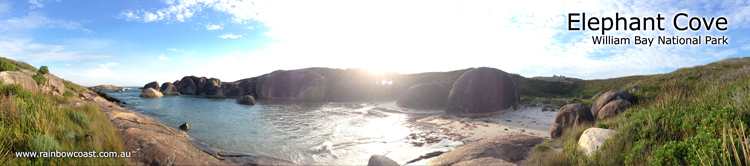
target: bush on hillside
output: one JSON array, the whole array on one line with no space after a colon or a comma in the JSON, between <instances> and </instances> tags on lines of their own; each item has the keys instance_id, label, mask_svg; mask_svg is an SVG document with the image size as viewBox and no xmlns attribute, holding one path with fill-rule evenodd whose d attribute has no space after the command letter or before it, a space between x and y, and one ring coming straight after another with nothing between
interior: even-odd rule
<instances>
[{"instance_id":1,"label":"bush on hillside","mask_svg":"<svg viewBox=\"0 0 750 166\"><path fill-rule=\"evenodd\" d=\"M47 80L42 73L38 73L32 76L32 77L36 82L39 86L43 86L45 85Z\"/></svg>"},{"instance_id":2,"label":"bush on hillside","mask_svg":"<svg viewBox=\"0 0 750 166\"><path fill-rule=\"evenodd\" d=\"M48 67L46 66L41 66L39 70L39 73L46 74L50 73L49 72Z\"/></svg>"},{"instance_id":3,"label":"bush on hillside","mask_svg":"<svg viewBox=\"0 0 750 166\"><path fill-rule=\"evenodd\" d=\"M0 59L0 71L20 71L20 69L16 66L12 64L6 60L4 59Z\"/></svg>"}]
</instances>

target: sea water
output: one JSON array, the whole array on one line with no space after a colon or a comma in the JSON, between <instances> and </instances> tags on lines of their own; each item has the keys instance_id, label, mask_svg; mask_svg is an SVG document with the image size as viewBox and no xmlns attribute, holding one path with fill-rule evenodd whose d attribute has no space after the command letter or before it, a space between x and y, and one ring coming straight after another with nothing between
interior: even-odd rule
<instances>
[{"instance_id":1,"label":"sea water","mask_svg":"<svg viewBox=\"0 0 750 166\"><path fill-rule=\"evenodd\" d=\"M418 147L409 144L406 138L409 134L421 132L407 127L408 123L426 115L422 114L417 115L394 112L386 112L377 110L374 103L354 102L291 102L258 100L254 106L236 104L236 99L209 99L194 95L166 96L158 98L139 98L141 90L130 88L123 92L104 91L112 96L128 103L127 108L155 119L164 124L175 128L186 122L191 126L186 132L192 137L209 145L228 152L240 152L256 155L262 155L292 161L298 164L311 165L366 165L371 155L385 155L401 164L425 154L436 151L447 151L455 147L460 142L453 142L446 139L442 142Z\"/></svg>"}]
</instances>

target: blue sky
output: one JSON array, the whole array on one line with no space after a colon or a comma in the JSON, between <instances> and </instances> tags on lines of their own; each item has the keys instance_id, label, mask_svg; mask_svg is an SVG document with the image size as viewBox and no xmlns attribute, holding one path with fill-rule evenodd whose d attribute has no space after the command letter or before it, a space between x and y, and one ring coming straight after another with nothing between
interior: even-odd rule
<instances>
[{"instance_id":1,"label":"blue sky","mask_svg":"<svg viewBox=\"0 0 750 166\"><path fill-rule=\"evenodd\" d=\"M57 76L87 86L110 84L125 86L140 86L152 81L173 81L187 75L214 77L229 81L256 76L276 70L315 67L348 68L363 67L378 71L386 70L407 73L456 70L471 67L492 67L529 77L559 75L588 79L599 79L670 72L679 68L702 65L730 57L746 57L750 51L750 1L529 1L517 2L495 1L249 1L223 0L120 0L116 1L58 0L0 0L0 56L27 62L37 67L45 65ZM626 17L654 17L660 12L665 18L665 31L611 31L606 34L621 37L642 36L646 37L669 36L693 37L710 35L730 37L729 45L669 46L593 45L590 38L600 31L568 31L566 14L586 12L587 17L613 17L616 12ZM678 12L686 12L692 17L727 17L728 31L678 31L671 27L671 19Z\"/></svg>"}]
</instances>

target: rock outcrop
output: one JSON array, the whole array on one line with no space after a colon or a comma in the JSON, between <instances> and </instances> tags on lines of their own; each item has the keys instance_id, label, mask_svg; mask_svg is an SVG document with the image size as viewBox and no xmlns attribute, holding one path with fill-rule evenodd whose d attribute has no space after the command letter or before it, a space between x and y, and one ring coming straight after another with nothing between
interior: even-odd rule
<instances>
[{"instance_id":1,"label":"rock outcrop","mask_svg":"<svg viewBox=\"0 0 750 166\"><path fill-rule=\"evenodd\" d=\"M300 69L301 70L296 70L282 71L284 70L275 71L267 75L258 78L256 92L258 99L294 100L297 101L322 101L327 99L326 91L327 89L327 80L322 76L314 72L308 70Z\"/></svg>"},{"instance_id":2,"label":"rock outcrop","mask_svg":"<svg viewBox=\"0 0 750 166\"><path fill-rule=\"evenodd\" d=\"M120 88L114 91L115 92L125 92L125 89L124 88Z\"/></svg>"},{"instance_id":3,"label":"rock outcrop","mask_svg":"<svg viewBox=\"0 0 750 166\"><path fill-rule=\"evenodd\" d=\"M385 156L381 155L372 155L369 160L367 166L398 166L399 164L393 160Z\"/></svg>"},{"instance_id":4,"label":"rock outcrop","mask_svg":"<svg viewBox=\"0 0 750 166\"><path fill-rule=\"evenodd\" d=\"M520 162L527 158L534 146L545 141L545 138L523 135L505 135L507 136L502 136L484 139L479 141L462 146L452 151L443 154L431 160L427 165L449 165L476 160L475 163L486 163L483 161L478 160L487 160L486 157L500 159L507 162L515 164L520 164Z\"/></svg>"},{"instance_id":5,"label":"rock outcrop","mask_svg":"<svg viewBox=\"0 0 750 166\"><path fill-rule=\"evenodd\" d=\"M99 85L92 87L92 89L101 90L115 90L119 89L119 87L112 85Z\"/></svg>"},{"instance_id":6,"label":"rock outcrop","mask_svg":"<svg viewBox=\"0 0 750 166\"><path fill-rule=\"evenodd\" d=\"M637 84L633 84L632 89L633 93L634 92L640 89L640 86Z\"/></svg>"},{"instance_id":7,"label":"rock outcrop","mask_svg":"<svg viewBox=\"0 0 750 166\"><path fill-rule=\"evenodd\" d=\"M450 92L454 82L450 82L446 81L446 82L433 83L429 83L417 85L411 87L403 94L399 98L396 104L401 107L420 108L435 108L444 109L448 100L448 96Z\"/></svg>"},{"instance_id":8,"label":"rock outcrop","mask_svg":"<svg viewBox=\"0 0 750 166\"><path fill-rule=\"evenodd\" d=\"M221 82L219 79L215 78L209 78L211 79L206 79L206 82L201 89L202 91L199 93L202 95L204 95L204 93L208 94L209 93L217 93L213 90L207 90L210 88L217 87L221 88Z\"/></svg>"},{"instance_id":9,"label":"rock outcrop","mask_svg":"<svg viewBox=\"0 0 750 166\"><path fill-rule=\"evenodd\" d=\"M238 98L243 96L246 94L244 89L240 88L237 84L233 83L222 83L221 86L223 93L226 97L233 98Z\"/></svg>"},{"instance_id":10,"label":"rock outcrop","mask_svg":"<svg viewBox=\"0 0 750 166\"><path fill-rule=\"evenodd\" d=\"M554 120L554 123L559 124L566 128L576 126L594 123L595 119L591 114L591 112L588 107L580 103L575 103L573 104L568 104L562 107L558 112Z\"/></svg>"},{"instance_id":11,"label":"rock outcrop","mask_svg":"<svg viewBox=\"0 0 750 166\"><path fill-rule=\"evenodd\" d=\"M159 85L160 84L156 81L148 83L141 89L153 88L152 89L158 90L160 89Z\"/></svg>"},{"instance_id":12,"label":"rock outcrop","mask_svg":"<svg viewBox=\"0 0 750 166\"><path fill-rule=\"evenodd\" d=\"M196 95L198 91L197 85L195 83L191 77L195 77L193 76L185 76L176 84L176 88L177 88L179 93L181 94L190 95Z\"/></svg>"},{"instance_id":13,"label":"rock outcrop","mask_svg":"<svg viewBox=\"0 0 750 166\"><path fill-rule=\"evenodd\" d=\"M236 103L239 104L251 105L255 105L256 103L254 99L251 95L247 95L243 96L237 99Z\"/></svg>"},{"instance_id":14,"label":"rock outcrop","mask_svg":"<svg viewBox=\"0 0 750 166\"><path fill-rule=\"evenodd\" d=\"M167 95L180 95L180 94L177 89L173 84L169 82L166 82L162 84L159 90L162 94Z\"/></svg>"},{"instance_id":15,"label":"rock outcrop","mask_svg":"<svg viewBox=\"0 0 750 166\"><path fill-rule=\"evenodd\" d=\"M205 86L204 85L203 93L200 94L203 95L207 97L208 98L225 98L223 91L219 85L215 85L217 84L214 82L207 82Z\"/></svg>"},{"instance_id":16,"label":"rock outcrop","mask_svg":"<svg viewBox=\"0 0 750 166\"><path fill-rule=\"evenodd\" d=\"M65 92L65 86L61 79L52 74L48 73L49 74L44 74L44 76L47 80L47 81L44 86L41 87L41 90L45 93L49 93L55 95L62 96Z\"/></svg>"},{"instance_id":17,"label":"rock outcrop","mask_svg":"<svg viewBox=\"0 0 750 166\"><path fill-rule=\"evenodd\" d=\"M179 126L180 129L185 130L189 130L190 128L188 123L186 122Z\"/></svg>"},{"instance_id":18,"label":"rock outcrop","mask_svg":"<svg viewBox=\"0 0 750 166\"><path fill-rule=\"evenodd\" d=\"M621 113L625 111L632 104L628 101L620 99L619 99L611 102L610 102L603 107L601 109L598 113L597 118L601 120L604 119L616 116Z\"/></svg>"},{"instance_id":19,"label":"rock outcrop","mask_svg":"<svg viewBox=\"0 0 750 166\"><path fill-rule=\"evenodd\" d=\"M585 130L579 139L578 143L580 148L586 156L591 156L592 153L600 149L606 140L614 136L617 132L613 130L598 128L590 128Z\"/></svg>"},{"instance_id":20,"label":"rock outcrop","mask_svg":"<svg viewBox=\"0 0 750 166\"><path fill-rule=\"evenodd\" d=\"M485 157L483 158L475 159L461 162L453 164L452 166L517 166L518 164L511 163L501 159L490 157Z\"/></svg>"},{"instance_id":21,"label":"rock outcrop","mask_svg":"<svg viewBox=\"0 0 750 166\"><path fill-rule=\"evenodd\" d=\"M2 71L4 72L0 72L0 83L1 81L4 85L13 84L20 84L23 88L23 89L32 93L38 93L42 92L35 80L32 77L20 72L14 71Z\"/></svg>"},{"instance_id":22,"label":"rock outcrop","mask_svg":"<svg viewBox=\"0 0 750 166\"><path fill-rule=\"evenodd\" d=\"M482 67L470 70L464 73L454 84L450 92L448 102L446 108L446 114L452 115L473 117L493 115L503 113L509 109L520 100L520 95L513 80L509 74L498 69Z\"/></svg>"},{"instance_id":23,"label":"rock outcrop","mask_svg":"<svg viewBox=\"0 0 750 166\"><path fill-rule=\"evenodd\" d=\"M163 95L162 93L152 88L148 88L143 90L141 95L140 96L140 97L149 98L155 98L162 97Z\"/></svg>"},{"instance_id":24,"label":"rock outcrop","mask_svg":"<svg viewBox=\"0 0 750 166\"><path fill-rule=\"evenodd\" d=\"M635 101L635 97L631 94L625 91L621 90L612 90L605 93L596 100L593 104L591 111L593 117L598 117L598 113L604 106L610 102L615 100L620 99L633 103Z\"/></svg>"}]
</instances>

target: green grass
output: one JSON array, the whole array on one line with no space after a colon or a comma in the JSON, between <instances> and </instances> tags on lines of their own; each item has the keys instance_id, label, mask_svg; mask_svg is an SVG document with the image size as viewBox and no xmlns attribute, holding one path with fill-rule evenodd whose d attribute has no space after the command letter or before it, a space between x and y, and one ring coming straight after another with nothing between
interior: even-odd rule
<instances>
[{"instance_id":1,"label":"green grass","mask_svg":"<svg viewBox=\"0 0 750 166\"><path fill-rule=\"evenodd\" d=\"M54 150L67 151L107 151L124 152L124 147L119 135L111 124L107 117L102 114L97 106L88 104L81 108L55 108L56 105L66 102L78 100L75 96L55 96L47 94L37 94L26 92L19 84L5 85L0 84L0 135L4 135L0 139L0 165L132 165L128 158L16 158L14 152Z\"/></svg>"},{"instance_id":2,"label":"green grass","mask_svg":"<svg viewBox=\"0 0 750 166\"><path fill-rule=\"evenodd\" d=\"M20 62L12 60L2 57L0 57L0 63L7 63L17 68L17 70L9 70L11 71L20 71L20 69L25 69L30 70L34 72L38 71L37 70L35 67L29 64L24 62ZM3 70L1 65L0 67L0 71L9 71L7 70Z\"/></svg>"},{"instance_id":3,"label":"green grass","mask_svg":"<svg viewBox=\"0 0 750 166\"><path fill-rule=\"evenodd\" d=\"M750 58L731 58L706 65L679 69L672 73L647 76L633 76L602 80L588 80L573 83L580 91L569 95L583 95L584 98L613 89L622 89L630 92L638 98L636 104L625 112L616 117L596 122L593 126L607 128L619 131L614 137L605 142L600 151L589 157L582 156L577 149L577 142L580 135L589 126L566 129L564 136L557 140L548 141L537 146L528 160L527 165L543 164L564 165L749 165L750 161L748 150L749 145L745 143L747 130L750 123L750 85ZM543 150L551 146L563 147L563 152L557 153ZM630 88L633 83L639 84L642 89L634 92Z\"/></svg>"}]
</instances>

